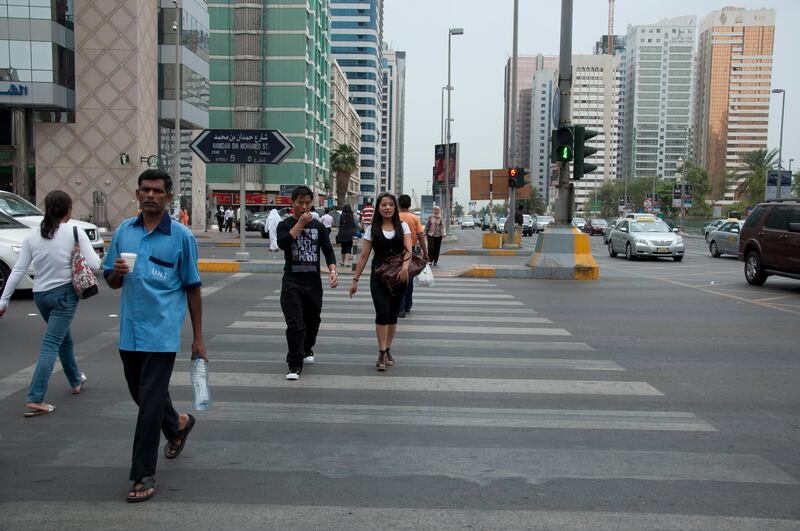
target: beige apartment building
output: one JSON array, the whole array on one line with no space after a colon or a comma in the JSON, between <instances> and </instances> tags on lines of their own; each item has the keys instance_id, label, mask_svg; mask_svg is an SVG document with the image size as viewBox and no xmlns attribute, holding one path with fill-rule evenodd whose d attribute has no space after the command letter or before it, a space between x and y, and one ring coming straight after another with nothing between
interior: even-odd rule
<instances>
[{"instance_id":1,"label":"beige apartment building","mask_svg":"<svg viewBox=\"0 0 800 531\"><path fill-rule=\"evenodd\" d=\"M708 14L700 22L697 58L695 117L695 155L697 163L708 171L712 181L712 199L733 201L738 181L725 186L726 172L740 167L739 159L742 154L767 147L774 35L775 11L771 9L747 10L741 8L728 7Z\"/></svg>"},{"instance_id":2,"label":"beige apartment building","mask_svg":"<svg viewBox=\"0 0 800 531\"><path fill-rule=\"evenodd\" d=\"M347 78L336 60L332 60L331 65L331 151L341 144L349 144L356 153L360 153L361 145L361 123L358 113L349 101L349 87ZM358 203L360 195L360 164L359 164L351 176L347 193L347 202L354 206ZM332 197L337 198L336 179L332 173L331 178ZM356 161L360 163L360 157Z\"/></svg>"}]
</instances>

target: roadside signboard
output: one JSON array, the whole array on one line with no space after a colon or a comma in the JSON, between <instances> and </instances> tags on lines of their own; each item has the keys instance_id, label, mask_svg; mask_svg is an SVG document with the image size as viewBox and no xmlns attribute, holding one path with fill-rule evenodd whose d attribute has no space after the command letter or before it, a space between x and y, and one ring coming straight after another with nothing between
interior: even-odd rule
<instances>
[{"instance_id":1,"label":"roadside signboard","mask_svg":"<svg viewBox=\"0 0 800 531\"><path fill-rule=\"evenodd\" d=\"M226 129L206 129L190 144L191 149L207 164L253 164L257 165L272 164L279 164L295 147L279 130Z\"/></svg>"},{"instance_id":2,"label":"roadside signboard","mask_svg":"<svg viewBox=\"0 0 800 531\"><path fill-rule=\"evenodd\" d=\"M493 172L492 185L492 200L503 200L508 199L509 195L508 180L507 169L496 169L492 170L484 169L479 170L470 170L470 200L490 200L490 172ZM531 195L531 185L529 181L525 186L516 189L516 200L530 199Z\"/></svg>"},{"instance_id":3,"label":"roadside signboard","mask_svg":"<svg viewBox=\"0 0 800 531\"><path fill-rule=\"evenodd\" d=\"M767 175L766 200L773 200L777 198L777 190L779 175L780 175L781 186L780 195L781 198L787 198L792 197L791 190L791 172L787 170L768 170Z\"/></svg>"}]
</instances>

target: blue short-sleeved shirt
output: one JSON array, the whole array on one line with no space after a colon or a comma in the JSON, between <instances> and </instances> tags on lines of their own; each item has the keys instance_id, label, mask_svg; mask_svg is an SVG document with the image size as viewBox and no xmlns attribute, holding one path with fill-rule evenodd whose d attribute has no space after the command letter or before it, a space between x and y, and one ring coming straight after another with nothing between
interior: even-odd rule
<instances>
[{"instance_id":1,"label":"blue short-sleeved shirt","mask_svg":"<svg viewBox=\"0 0 800 531\"><path fill-rule=\"evenodd\" d=\"M165 213L159 225L151 232L146 232L141 216L125 220L119 227L113 237L103 263L105 278L113 272L115 260L124 252L137 253L133 271L124 276L120 304L120 331L119 348L123 350L149 352L178 352L180 347L180 334L187 306L185 290L201 286L198 264L197 244L192 232Z\"/></svg>"}]
</instances>

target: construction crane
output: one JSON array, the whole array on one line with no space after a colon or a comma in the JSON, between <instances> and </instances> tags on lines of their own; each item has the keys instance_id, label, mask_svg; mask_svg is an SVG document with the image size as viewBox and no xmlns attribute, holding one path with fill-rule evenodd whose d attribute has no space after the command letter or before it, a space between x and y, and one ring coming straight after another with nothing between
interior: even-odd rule
<instances>
[{"instance_id":1,"label":"construction crane","mask_svg":"<svg viewBox=\"0 0 800 531\"><path fill-rule=\"evenodd\" d=\"M614 46L614 0L609 0L608 22L608 26L607 49L609 55L615 55Z\"/></svg>"}]
</instances>

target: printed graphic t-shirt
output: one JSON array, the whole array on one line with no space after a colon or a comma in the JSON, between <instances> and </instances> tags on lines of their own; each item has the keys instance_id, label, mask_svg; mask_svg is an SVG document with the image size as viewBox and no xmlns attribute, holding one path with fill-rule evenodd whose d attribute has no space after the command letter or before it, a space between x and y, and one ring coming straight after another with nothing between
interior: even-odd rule
<instances>
[{"instance_id":1,"label":"printed graphic t-shirt","mask_svg":"<svg viewBox=\"0 0 800 531\"><path fill-rule=\"evenodd\" d=\"M324 254L328 266L336 263L336 257L327 231L321 221L313 220L298 234L297 239L293 239L290 232L298 220L293 216L289 216L278 224L277 233L278 245L284 252L285 258L284 277L305 285L314 285L321 284L320 273L320 253Z\"/></svg>"}]
</instances>

